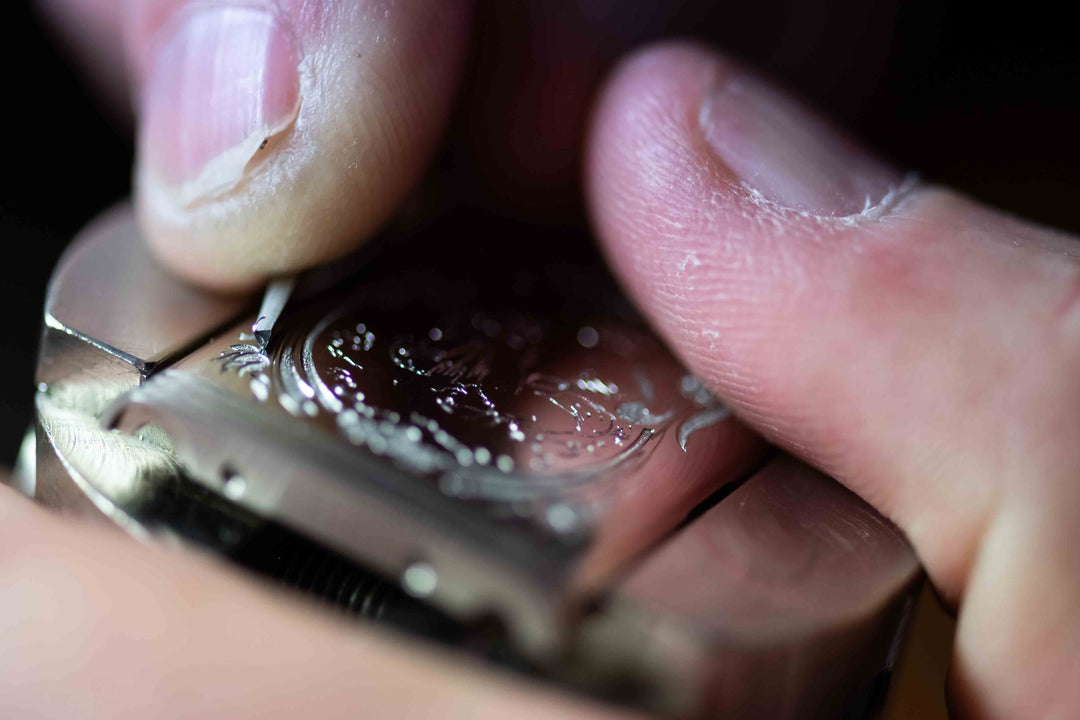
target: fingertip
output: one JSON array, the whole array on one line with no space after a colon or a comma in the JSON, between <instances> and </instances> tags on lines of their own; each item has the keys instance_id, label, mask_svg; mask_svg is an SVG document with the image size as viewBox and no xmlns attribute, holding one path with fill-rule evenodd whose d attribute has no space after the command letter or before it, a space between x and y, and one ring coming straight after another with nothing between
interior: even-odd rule
<instances>
[{"instance_id":1,"label":"fingertip","mask_svg":"<svg viewBox=\"0 0 1080 720\"><path fill-rule=\"evenodd\" d=\"M711 157L702 139L693 131L708 88L732 68L722 58L702 47L687 43L672 43L649 48L629 56L614 69L598 97L590 123L585 165L587 193L594 220L604 228L610 226L617 229L625 224L625 214L629 212L652 217L674 197L686 196L704 183L734 180L729 170ZM642 188L661 191L657 193L642 192Z\"/></svg>"},{"instance_id":2,"label":"fingertip","mask_svg":"<svg viewBox=\"0 0 1080 720\"><path fill-rule=\"evenodd\" d=\"M870 213L894 196L904 177L860 150L811 112L727 58L703 46L687 43L670 43L647 48L623 61L611 76L594 109L585 164L591 216L617 264L619 244L635 237L673 237L686 247L694 237L706 236L715 250L717 234L723 233L760 245L772 236L794 236L797 240L820 230L807 220L840 220Z\"/></svg>"},{"instance_id":3,"label":"fingertip","mask_svg":"<svg viewBox=\"0 0 1080 720\"><path fill-rule=\"evenodd\" d=\"M648 48L624 61L612 75L594 110L586 166L590 214L608 259L630 292L687 363L735 400L752 395L743 411L757 414L779 398L805 393L804 378L789 372L794 356L775 353L775 341L808 317L823 318L837 311L838 292L827 291L826 277L845 283L850 258L860 251L859 234L873 235L872 223L895 206L903 177L859 150L807 110L719 54L701 46L679 43ZM797 351L804 354L823 340L807 336Z\"/></svg>"},{"instance_id":4,"label":"fingertip","mask_svg":"<svg viewBox=\"0 0 1080 720\"><path fill-rule=\"evenodd\" d=\"M133 62L141 71L141 111L135 184L137 206L144 230L157 256L184 279L217 289L232 290L253 286L269 276L293 271L340 257L374 233L417 181L440 136L461 64L470 10L469 0L386 4L375 0L356 0L346 3L214 4L153 0L129 24Z\"/></svg>"}]
</instances>

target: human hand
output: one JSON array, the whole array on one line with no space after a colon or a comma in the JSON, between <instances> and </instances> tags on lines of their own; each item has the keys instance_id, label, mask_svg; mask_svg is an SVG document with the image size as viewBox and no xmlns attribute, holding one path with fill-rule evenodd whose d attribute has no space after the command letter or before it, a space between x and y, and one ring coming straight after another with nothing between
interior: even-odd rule
<instances>
[{"instance_id":1,"label":"human hand","mask_svg":"<svg viewBox=\"0 0 1080 720\"><path fill-rule=\"evenodd\" d=\"M765 436L837 477L897 522L912 540L937 586L960 610L953 688L958 706L975 717L1069 716L1080 704L1070 680L1076 673L1078 567L1070 511L1077 507L1077 311L1076 240L998 214L946 191L913 184L855 150L762 83L705 50L688 47L643 49L614 72L597 101L585 149L589 212L617 274L676 352ZM380 27L369 3L347 3L327 11L343 13L302 45L316 76L300 81L297 117L222 195L186 203L152 176L153 111L146 112L139 179L140 206L147 230L160 256L188 278L219 286L236 286L345 252L392 211L429 155L445 114L467 23L464 6L395 8ZM531 691L484 678L456 683L448 666L380 646L380 650L418 662L409 685L426 687L411 705L391 692L402 679L379 675L374 714L404 713L456 703L526 702L541 715L556 708L531 699ZM340 628L318 635L314 620L265 600L255 601L212 572L154 567L140 583L154 590L202 582L225 609L259 608L265 623L302 626L294 641L340 643ZM50 567L49 583L65 580L58 567L98 569L100 555L71 557L74 529L32 530L51 550L21 568ZM117 642L106 599L79 593L71 607L104 619L83 653ZM219 676L199 678L219 707L261 701ZM179 654L126 667L149 685L177 673ZM384 26L395 48L353 58L350 41L380 34ZM194 619L190 602L161 603L161 616L186 629ZM270 683L290 665L268 651L261 682ZM363 672L382 661L333 646ZM305 16L285 7L278 18L298 32ZM201 163L182 153L177 164L198 171ZM349 703L340 683L324 696ZM147 551L109 547L115 558ZM150 645L132 645L129 664ZM214 637L188 649L214 649ZM135 48L147 36L129 29ZM34 627L21 636L34 643Z\"/></svg>"}]
</instances>

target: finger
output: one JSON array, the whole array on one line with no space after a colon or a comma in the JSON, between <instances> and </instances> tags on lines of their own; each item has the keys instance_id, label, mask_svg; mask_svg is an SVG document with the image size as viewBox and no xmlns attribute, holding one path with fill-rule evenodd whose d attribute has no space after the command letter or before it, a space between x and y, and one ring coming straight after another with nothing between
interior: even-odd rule
<instances>
[{"instance_id":1,"label":"finger","mask_svg":"<svg viewBox=\"0 0 1080 720\"><path fill-rule=\"evenodd\" d=\"M390 2L378 0L203 3L195 0L130 0L123 22L137 92L140 117L135 180L138 211L149 241L160 258L181 275L203 285L234 288L339 256L356 246L380 225L417 179L439 136L454 88L467 31L469 0Z\"/></svg>"},{"instance_id":2,"label":"finger","mask_svg":"<svg viewBox=\"0 0 1080 720\"><path fill-rule=\"evenodd\" d=\"M282 600L249 580L228 574L208 560L134 544L122 535L62 522L0 487L0 713L4 717L68 718L79 717L141 718L328 717L414 718L595 718L620 716L479 668L454 657L423 651L402 638L333 620L293 600Z\"/></svg>"},{"instance_id":3,"label":"finger","mask_svg":"<svg viewBox=\"0 0 1080 720\"><path fill-rule=\"evenodd\" d=\"M1071 517L1080 505L1076 479L1080 464L1080 291L1079 247L1069 238L1001 215L941 189L909 184L764 83L700 48L670 47L645 52L625 63L610 81L594 115L587 164L589 203L611 263L641 306L686 362L766 435L836 476L897 521L912 540L940 589L963 604L958 645L958 673L988 701L979 711L1033 717L1053 704L1080 701L1061 673L1077 671L1080 560L1074 552L1080 533ZM1007 673L1021 659L1040 665L1039 683Z\"/></svg>"}]
</instances>

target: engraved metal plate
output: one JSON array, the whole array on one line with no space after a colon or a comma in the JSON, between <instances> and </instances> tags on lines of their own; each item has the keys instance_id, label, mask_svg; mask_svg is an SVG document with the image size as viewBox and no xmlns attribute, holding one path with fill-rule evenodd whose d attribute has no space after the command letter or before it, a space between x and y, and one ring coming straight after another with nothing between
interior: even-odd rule
<instances>
[{"instance_id":1,"label":"engraved metal plate","mask_svg":"<svg viewBox=\"0 0 1080 720\"><path fill-rule=\"evenodd\" d=\"M252 298L217 298L195 292L156 268L139 241L130 213L120 209L78 239L52 277L38 375L35 477L24 485L38 500L61 510L104 519L137 537L199 543L250 569L330 600L342 608L610 698L674 716L805 717L865 716L886 683L919 565L901 534L852 493L795 461L769 459L767 448L670 355L601 270L584 236L466 212L398 241L389 238L353 260L354 271L302 278L277 323L258 322Z\"/></svg>"},{"instance_id":2,"label":"engraved metal plate","mask_svg":"<svg viewBox=\"0 0 1080 720\"><path fill-rule=\"evenodd\" d=\"M491 284L480 291L451 272L416 271L396 266L393 271L311 305L286 312L267 345L250 333L257 318L249 318L148 383L117 410L121 428L150 423L165 428L197 478L248 508L279 519L392 576L406 578L410 568L426 567L429 599L459 616L510 615L526 646L553 650L582 606L619 568L676 526L696 504L745 472L762 448L635 316L594 305L553 312L548 305L558 297L550 282L535 276L508 277L519 286L512 310L490 302ZM287 441L288 458L278 458L274 442L252 454L236 437L241 419L254 428L279 427L282 434L316 440L320 449ZM197 396L227 409L231 424L206 437L195 426L183 428L183 399ZM325 469L306 478L283 479L280 471L299 456ZM340 526L330 521L332 508L346 502L354 509ZM357 513L366 514L367 530L357 528ZM494 297L512 293L504 285Z\"/></svg>"}]
</instances>

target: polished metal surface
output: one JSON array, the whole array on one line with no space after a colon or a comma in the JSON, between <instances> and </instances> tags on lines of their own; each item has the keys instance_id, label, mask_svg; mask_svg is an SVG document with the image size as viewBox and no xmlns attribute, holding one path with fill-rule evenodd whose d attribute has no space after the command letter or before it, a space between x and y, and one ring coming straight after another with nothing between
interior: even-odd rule
<instances>
[{"instance_id":1,"label":"polished metal surface","mask_svg":"<svg viewBox=\"0 0 1080 720\"><path fill-rule=\"evenodd\" d=\"M147 375L162 362L202 339L210 331L236 316L252 299L247 296L215 295L196 290L173 277L156 263L139 234L131 208L125 204L110 210L83 231L60 260L48 288L45 311L46 334L63 333L104 354L111 355L141 374ZM54 367L55 356L63 353L44 352L38 382L48 382L63 378L66 373Z\"/></svg>"},{"instance_id":2,"label":"polished metal surface","mask_svg":"<svg viewBox=\"0 0 1080 720\"><path fill-rule=\"evenodd\" d=\"M216 328L240 314L251 302L251 297L210 295L196 290L169 275L157 265L139 235L130 206L122 204L104 214L81 233L61 258L47 290L41 346L36 376L39 391L36 399L39 458L34 496L44 504L73 513L115 521L122 511L116 509L151 488L154 477L171 471L168 453L135 437L126 439L102 430L97 419L114 398L136 386L156 368L202 340Z\"/></svg>"},{"instance_id":3,"label":"polished metal surface","mask_svg":"<svg viewBox=\"0 0 1080 720\"><path fill-rule=\"evenodd\" d=\"M830 479L790 459L776 460L675 536L619 583L607 612L586 623L581 642L597 655L621 658L623 672L649 678L650 703L671 713L723 717L783 719L836 717L856 693L893 662L903 636L899 633L922 577L918 563L901 532L862 501Z\"/></svg>"}]
</instances>

